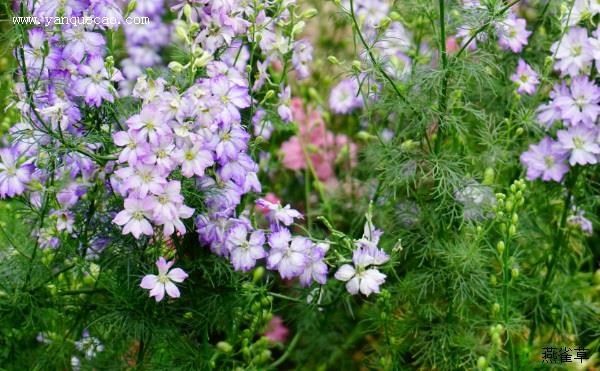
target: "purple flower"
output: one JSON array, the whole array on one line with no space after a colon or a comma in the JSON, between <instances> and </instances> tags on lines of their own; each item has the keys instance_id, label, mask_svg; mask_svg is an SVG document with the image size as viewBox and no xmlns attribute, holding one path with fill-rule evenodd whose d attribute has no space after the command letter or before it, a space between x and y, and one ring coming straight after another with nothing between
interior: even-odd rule
<instances>
[{"instance_id":1,"label":"purple flower","mask_svg":"<svg viewBox=\"0 0 600 371\"><path fill-rule=\"evenodd\" d=\"M174 263L174 261L167 261L161 256L156 262L159 274L157 275L149 274L144 276L139 287L150 290L149 296L155 298L156 302L160 302L164 298L165 292L172 298L176 298L180 297L180 292L175 283L182 283L188 276L188 274L180 268L170 269Z\"/></svg>"},{"instance_id":2,"label":"purple flower","mask_svg":"<svg viewBox=\"0 0 600 371\"><path fill-rule=\"evenodd\" d=\"M139 165L122 168L114 172L116 175L123 180L124 189L141 198L146 197L149 193L160 194L164 185L167 183L164 173L158 172L157 168L150 165L140 164Z\"/></svg>"},{"instance_id":3,"label":"purple flower","mask_svg":"<svg viewBox=\"0 0 600 371\"><path fill-rule=\"evenodd\" d=\"M31 181L34 165L28 162L20 164L20 155L15 147L0 149L0 198L11 197L22 194L25 190L26 184Z\"/></svg>"},{"instance_id":4,"label":"purple flower","mask_svg":"<svg viewBox=\"0 0 600 371\"><path fill-rule=\"evenodd\" d=\"M83 76L75 82L74 88L80 96L84 97L87 104L98 107L102 104L102 100L113 102L114 99L110 89L114 90L110 84L110 77L104 65L102 57L98 56L93 56L88 59L88 63L83 65L79 66L79 73Z\"/></svg>"},{"instance_id":5,"label":"purple flower","mask_svg":"<svg viewBox=\"0 0 600 371\"><path fill-rule=\"evenodd\" d=\"M519 59L517 70L515 74L511 76L511 80L516 83L518 87L517 92L520 94L527 94L532 95L536 92L536 87L539 83L538 75L523 59Z\"/></svg>"},{"instance_id":6,"label":"purple flower","mask_svg":"<svg viewBox=\"0 0 600 371\"><path fill-rule=\"evenodd\" d=\"M324 259L325 255L329 248L329 244L325 243L313 244L311 242L311 246L307 253L308 258L308 262L299 278L300 284L305 287L310 286L311 282L314 281L322 285L326 283L328 270L327 266L323 259Z\"/></svg>"},{"instance_id":7,"label":"purple flower","mask_svg":"<svg viewBox=\"0 0 600 371\"><path fill-rule=\"evenodd\" d=\"M517 18L513 13L509 14L505 20L497 24L496 27L499 34L499 44L502 48L511 50L515 53L519 53L527 43L527 40L531 32L526 30L526 23L525 19Z\"/></svg>"},{"instance_id":8,"label":"purple flower","mask_svg":"<svg viewBox=\"0 0 600 371\"><path fill-rule=\"evenodd\" d=\"M223 123L218 132L219 141L216 146L215 150L216 154L216 159L223 163L231 160L235 160L240 152L246 150L247 146L247 142L251 136L238 124L231 124Z\"/></svg>"},{"instance_id":9,"label":"purple flower","mask_svg":"<svg viewBox=\"0 0 600 371\"><path fill-rule=\"evenodd\" d=\"M313 47L307 40L301 40L295 43L292 56L292 64L297 73L298 79L302 80L308 77L310 73L309 65L312 60Z\"/></svg>"},{"instance_id":10,"label":"purple flower","mask_svg":"<svg viewBox=\"0 0 600 371\"><path fill-rule=\"evenodd\" d=\"M296 218L303 218L302 214L296 210L291 208L289 204L282 208L281 202L273 203L261 198L256 201L256 204L260 207L264 208L267 212L266 216L270 223L278 225L281 224L288 226L292 224Z\"/></svg>"},{"instance_id":11,"label":"purple flower","mask_svg":"<svg viewBox=\"0 0 600 371\"><path fill-rule=\"evenodd\" d=\"M564 81L560 84L555 85L550 95L551 100L548 104L544 104L538 107L537 112L537 118L540 123L547 128L550 128L554 123L562 118L562 112L560 107L557 103L558 99L563 96L569 96L570 92Z\"/></svg>"},{"instance_id":12,"label":"purple flower","mask_svg":"<svg viewBox=\"0 0 600 371\"><path fill-rule=\"evenodd\" d=\"M563 148L560 144L554 141L549 137L545 137L538 145L531 144L528 151L521 154L520 159L521 163L527 167L527 179L534 180L541 177L545 181L553 180L559 182L561 181L565 173L569 172L569 166L565 163L568 156L568 151Z\"/></svg>"},{"instance_id":13,"label":"purple flower","mask_svg":"<svg viewBox=\"0 0 600 371\"><path fill-rule=\"evenodd\" d=\"M56 210L51 213L57 218L56 228L59 232L64 230L69 233L73 233L74 219L73 213L68 210Z\"/></svg>"},{"instance_id":14,"label":"purple flower","mask_svg":"<svg viewBox=\"0 0 600 371\"><path fill-rule=\"evenodd\" d=\"M131 131L120 131L113 134L113 141L116 146L124 147L120 152L118 160L121 163L127 162L131 165L135 165L143 158L148 155L149 149L148 143L145 140L144 133L140 131L138 132L129 130Z\"/></svg>"},{"instance_id":15,"label":"purple flower","mask_svg":"<svg viewBox=\"0 0 600 371\"><path fill-rule=\"evenodd\" d=\"M221 75L211 79L209 85L213 94L219 99L222 110L221 117L224 122L229 123L239 123L241 119L239 109L245 108L250 106L251 102L247 87L232 84L226 76Z\"/></svg>"},{"instance_id":16,"label":"purple flower","mask_svg":"<svg viewBox=\"0 0 600 371\"><path fill-rule=\"evenodd\" d=\"M278 270L282 278L286 279L290 279L301 275L309 261L307 254L311 244L311 241L304 237L297 236L292 239L290 232L286 228L271 234L268 242L271 247L267 260L267 269Z\"/></svg>"},{"instance_id":17,"label":"purple flower","mask_svg":"<svg viewBox=\"0 0 600 371\"><path fill-rule=\"evenodd\" d=\"M285 86L278 95L280 102L279 107L278 105L277 111L281 119L285 122L292 122L293 118L292 112L290 107L291 101L291 89L289 86Z\"/></svg>"},{"instance_id":18,"label":"purple flower","mask_svg":"<svg viewBox=\"0 0 600 371\"><path fill-rule=\"evenodd\" d=\"M344 264L335 273L335 278L346 283L346 288L349 293L354 295L360 292L368 297L372 293L379 293L379 286L385 282L386 275L381 273L378 269L372 266L379 265L380 259L375 255L380 255L375 251L371 251L360 247L353 251L353 264Z\"/></svg>"},{"instance_id":19,"label":"purple flower","mask_svg":"<svg viewBox=\"0 0 600 371\"><path fill-rule=\"evenodd\" d=\"M70 58L73 62L78 63L82 60L86 53L89 55L101 55L105 45L105 41L102 35L98 33L86 31L85 26L81 25L76 27L67 29L62 33L67 43L63 50L63 57Z\"/></svg>"},{"instance_id":20,"label":"purple flower","mask_svg":"<svg viewBox=\"0 0 600 371\"><path fill-rule=\"evenodd\" d=\"M578 126L576 127L572 127L567 130L559 130L557 133L558 141L564 149L570 151L569 163L573 165L580 164L578 165L597 164L597 155L600 154L600 146L597 141L598 137L598 131L595 129Z\"/></svg>"},{"instance_id":21,"label":"purple flower","mask_svg":"<svg viewBox=\"0 0 600 371\"><path fill-rule=\"evenodd\" d=\"M147 235L153 235L153 230L151 224L147 219L151 219L152 209L152 204L142 199L127 198L124 202L125 209L118 213L113 220L113 223L124 227L122 233L125 234L131 233L137 240L142 234Z\"/></svg>"},{"instance_id":22,"label":"purple flower","mask_svg":"<svg viewBox=\"0 0 600 371\"><path fill-rule=\"evenodd\" d=\"M343 80L331 90L329 101L329 106L334 113L341 114L347 114L358 108L362 108L363 101L359 93L359 85L355 78L349 78Z\"/></svg>"},{"instance_id":23,"label":"purple flower","mask_svg":"<svg viewBox=\"0 0 600 371\"><path fill-rule=\"evenodd\" d=\"M263 247L265 240L264 232L260 230L255 231L250 234L246 225L242 224L236 224L228 233L226 241L226 246L230 252L230 258L235 270L248 271L256 265L256 260L266 257L266 253Z\"/></svg>"},{"instance_id":24,"label":"purple flower","mask_svg":"<svg viewBox=\"0 0 600 371\"><path fill-rule=\"evenodd\" d=\"M554 53L557 60L554 67L561 72L561 76L571 75L576 76L581 71L590 67L593 60L592 49L588 37L586 28L572 27L569 31L563 38L552 45L551 50Z\"/></svg>"},{"instance_id":25,"label":"purple flower","mask_svg":"<svg viewBox=\"0 0 600 371\"><path fill-rule=\"evenodd\" d=\"M592 235L593 231L593 225L591 221L584 216L585 213L582 209L575 214L568 217L567 221L570 225L575 226L580 228L584 234L588 235Z\"/></svg>"},{"instance_id":26,"label":"purple flower","mask_svg":"<svg viewBox=\"0 0 600 371\"><path fill-rule=\"evenodd\" d=\"M147 138L150 144L154 144L158 143L159 139L172 136L172 132L170 128L166 123L166 120L156 107L152 105L146 105L139 114L133 116L126 121L129 128L140 132L143 138Z\"/></svg>"},{"instance_id":27,"label":"purple flower","mask_svg":"<svg viewBox=\"0 0 600 371\"><path fill-rule=\"evenodd\" d=\"M173 158L182 166L182 175L189 178L195 175L198 176L203 176L205 169L213 165L214 164L213 153L212 151L201 148L203 147L201 143L192 144L187 142L184 147L175 151Z\"/></svg>"},{"instance_id":28,"label":"purple flower","mask_svg":"<svg viewBox=\"0 0 600 371\"><path fill-rule=\"evenodd\" d=\"M562 118L573 126L580 124L580 123L588 127L593 127L596 122L597 118L600 113L600 88L586 76L579 76L572 79L570 90L570 94L560 96L556 98L555 102L560 109Z\"/></svg>"}]
</instances>

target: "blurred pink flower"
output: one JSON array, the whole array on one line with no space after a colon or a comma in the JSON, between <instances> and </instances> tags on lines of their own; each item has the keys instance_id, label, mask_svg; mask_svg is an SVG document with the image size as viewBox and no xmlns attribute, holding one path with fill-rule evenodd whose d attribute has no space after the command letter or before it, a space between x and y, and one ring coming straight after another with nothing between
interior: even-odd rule
<instances>
[{"instance_id":1,"label":"blurred pink flower","mask_svg":"<svg viewBox=\"0 0 600 371\"><path fill-rule=\"evenodd\" d=\"M351 159L350 165L354 166L356 162L356 155L357 147L343 134L335 134L327 130L324 122L319 111L313 109L307 113L304 109L301 100L294 97L291 101L291 108L294 121L298 123L299 129L299 133L282 144L281 149L283 156L283 165L287 168L293 170L307 169L306 159L309 158L315 170L317 176L321 181L332 182L336 182L334 169L336 160L342 150L346 147Z\"/></svg>"},{"instance_id":2,"label":"blurred pink flower","mask_svg":"<svg viewBox=\"0 0 600 371\"><path fill-rule=\"evenodd\" d=\"M287 327L283 323L283 319L279 316L275 315L269 322L265 331L264 336L274 342L284 342L287 338L289 331Z\"/></svg>"}]
</instances>

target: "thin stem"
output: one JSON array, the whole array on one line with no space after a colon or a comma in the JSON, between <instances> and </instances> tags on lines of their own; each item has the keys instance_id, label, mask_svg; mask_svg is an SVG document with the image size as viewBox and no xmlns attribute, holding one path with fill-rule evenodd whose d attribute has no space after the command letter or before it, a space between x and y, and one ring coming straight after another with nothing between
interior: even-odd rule
<instances>
[{"instance_id":1,"label":"thin stem","mask_svg":"<svg viewBox=\"0 0 600 371\"><path fill-rule=\"evenodd\" d=\"M445 14L445 0L439 0L439 16L440 38L439 43L441 63L443 71L443 76L441 86L441 92L439 102L439 112L440 116L439 118L437 134L435 142L435 152L438 153L442 142L442 132L445 125L444 117L447 110L447 97L448 85L450 74L448 68L448 58L446 48Z\"/></svg>"},{"instance_id":2,"label":"thin stem","mask_svg":"<svg viewBox=\"0 0 600 371\"><path fill-rule=\"evenodd\" d=\"M270 368L274 369L281 365L290 355L294 349L298 342L301 336L302 332L303 331L298 331L290 343L283 355L275 361L270 365Z\"/></svg>"}]
</instances>

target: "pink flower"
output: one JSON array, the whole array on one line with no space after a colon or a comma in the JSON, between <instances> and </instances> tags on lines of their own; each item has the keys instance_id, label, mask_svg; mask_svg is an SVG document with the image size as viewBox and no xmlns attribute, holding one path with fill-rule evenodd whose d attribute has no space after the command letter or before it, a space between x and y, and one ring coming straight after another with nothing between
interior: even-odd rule
<instances>
[{"instance_id":1,"label":"pink flower","mask_svg":"<svg viewBox=\"0 0 600 371\"><path fill-rule=\"evenodd\" d=\"M515 82L518 86L517 91L520 94L524 94L523 93L531 95L535 93L536 88L539 83L538 75L523 59L519 59L518 66L515 74L511 76L511 81Z\"/></svg>"},{"instance_id":2,"label":"pink flower","mask_svg":"<svg viewBox=\"0 0 600 371\"><path fill-rule=\"evenodd\" d=\"M289 331L287 327L283 323L283 319L279 316L275 315L269 322L266 330L264 334L265 337L274 342L284 342L287 338Z\"/></svg>"},{"instance_id":3,"label":"pink flower","mask_svg":"<svg viewBox=\"0 0 600 371\"><path fill-rule=\"evenodd\" d=\"M154 297L157 302L161 301L164 297L165 291L170 297L175 298L180 297L180 292L176 285L173 282L179 283L184 281L189 275L180 268L170 269L174 262L174 261L167 262L162 256L156 261L156 265L158 268L159 274L157 275L149 274L143 277L140 287L150 290L149 296Z\"/></svg>"},{"instance_id":4,"label":"pink flower","mask_svg":"<svg viewBox=\"0 0 600 371\"><path fill-rule=\"evenodd\" d=\"M294 97L291 108L293 113L294 121L299 124L299 134L291 138L282 144L281 149L283 156L282 162L285 167L292 170L299 170L307 168L307 159L309 159L316 172L317 177L322 181L330 181L335 182L335 175L334 168L339 156L346 147L350 156L350 165L354 167L355 161L356 149L356 145L350 141L345 135L339 134L337 135L327 130L323 121L321 115L318 111L312 111L307 115L302 106L302 101Z\"/></svg>"}]
</instances>

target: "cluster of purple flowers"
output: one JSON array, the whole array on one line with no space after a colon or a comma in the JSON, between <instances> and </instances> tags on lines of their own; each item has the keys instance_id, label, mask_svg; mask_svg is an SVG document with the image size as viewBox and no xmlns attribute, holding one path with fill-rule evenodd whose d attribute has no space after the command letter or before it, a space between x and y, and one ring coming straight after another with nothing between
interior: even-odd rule
<instances>
[{"instance_id":1,"label":"cluster of purple flowers","mask_svg":"<svg viewBox=\"0 0 600 371\"><path fill-rule=\"evenodd\" d=\"M95 153L101 148L100 144L81 140L89 133L89 129L82 121L85 105L99 107L104 101L113 102L117 93L111 83L122 80L122 75L113 65L111 58L105 58L106 42L102 33L115 25L74 25L66 23L33 28L26 35L27 44L14 52L20 66L21 80L15 87L17 106L21 111L22 121L11 128L7 147L0 150L0 198L15 197L29 191L29 203L35 207L41 207L43 202L41 193L46 183L51 182L56 190L56 200L50 213L55 222L53 226L43 228L38 234L41 247L56 247L59 241L57 235L63 232L74 234L74 214L69 209L74 207L92 182L99 178L100 167L94 159ZM80 17L87 14L96 17L122 18L119 8L112 0L73 0L67 1L48 0L39 2L29 2L27 10L39 17ZM83 143L70 147L65 145L76 141ZM56 150L61 148L78 150ZM52 156L47 155L52 150Z\"/></svg>"},{"instance_id":2,"label":"cluster of purple flowers","mask_svg":"<svg viewBox=\"0 0 600 371\"><path fill-rule=\"evenodd\" d=\"M592 48L593 44L599 45L599 31L593 32L593 37L588 37L587 29L576 26L569 29L563 39L554 43L551 49L556 58L554 66L563 79L555 85L550 95L550 101L541 105L538 109L537 120L548 130L558 127L555 140L549 135L545 137L537 144L530 145L529 150L521 154L521 161L527 168L527 177L531 180L539 178L545 181L553 180L560 183L572 165L594 165L598 162L600 151L599 132L597 123L600 112L600 88L590 76L592 72L592 66L599 48Z\"/></svg>"}]
</instances>

